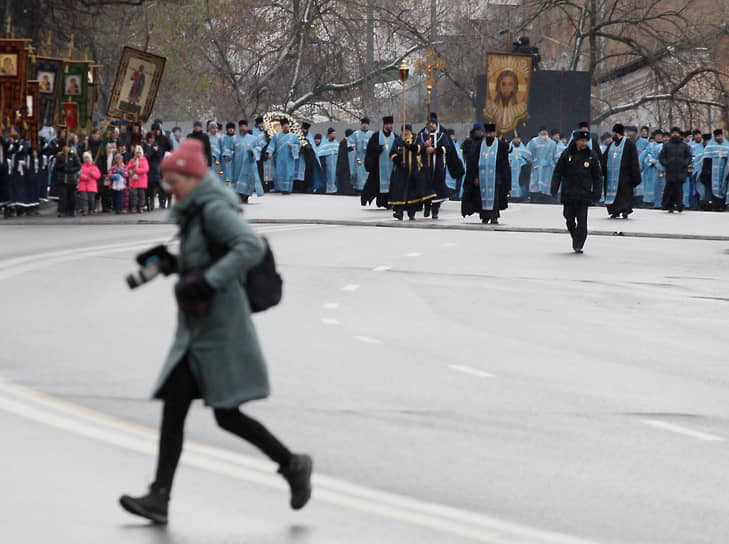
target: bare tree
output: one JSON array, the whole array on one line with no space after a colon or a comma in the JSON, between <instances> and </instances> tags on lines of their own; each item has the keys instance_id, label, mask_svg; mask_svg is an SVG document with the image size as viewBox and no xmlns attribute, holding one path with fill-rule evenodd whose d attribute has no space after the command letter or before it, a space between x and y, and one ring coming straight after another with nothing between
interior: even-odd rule
<instances>
[{"instance_id":1,"label":"bare tree","mask_svg":"<svg viewBox=\"0 0 729 544\"><path fill-rule=\"evenodd\" d=\"M706 43L724 39L725 32L714 20L717 7L717 1L660 0L530 0L528 4L529 15L523 28L558 44L562 59L567 59L566 65L556 67L571 70L587 70L593 74L593 121L600 122L616 116L643 110L652 117L681 120L687 123L701 119L708 105L727 115L726 76L717 67L717 59L706 50Z\"/></svg>"}]
</instances>

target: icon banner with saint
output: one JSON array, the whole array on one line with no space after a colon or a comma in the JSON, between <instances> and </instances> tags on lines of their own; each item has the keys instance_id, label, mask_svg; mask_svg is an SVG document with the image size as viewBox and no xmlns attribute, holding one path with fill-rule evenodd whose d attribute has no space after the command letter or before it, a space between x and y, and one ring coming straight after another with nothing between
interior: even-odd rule
<instances>
[{"instance_id":1,"label":"icon banner with saint","mask_svg":"<svg viewBox=\"0 0 729 544\"><path fill-rule=\"evenodd\" d=\"M150 117L164 69L166 58L143 51L128 47L124 47L106 116L138 122L146 122Z\"/></svg>"},{"instance_id":2,"label":"icon banner with saint","mask_svg":"<svg viewBox=\"0 0 729 544\"><path fill-rule=\"evenodd\" d=\"M519 122L528 117L529 88L532 70L532 55L505 53L487 53L487 79L486 102L483 113L496 124L497 133L505 134L515 130Z\"/></svg>"}]
</instances>

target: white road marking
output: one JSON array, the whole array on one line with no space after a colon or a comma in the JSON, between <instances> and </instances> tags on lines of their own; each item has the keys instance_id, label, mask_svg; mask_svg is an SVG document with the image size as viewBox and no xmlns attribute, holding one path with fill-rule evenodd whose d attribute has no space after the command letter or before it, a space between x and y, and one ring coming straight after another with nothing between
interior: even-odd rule
<instances>
[{"instance_id":1,"label":"white road marking","mask_svg":"<svg viewBox=\"0 0 729 544\"><path fill-rule=\"evenodd\" d=\"M172 244L170 236L158 237L130 242L92 246L84 248L78 248L47 252L4 260L0 260L0 281L14 276L44 268L53 265L80 259L124 252L147 249L153 245L163 243ZM288 230L303 230L299 227L311 228L326 227L317 225L301 225L290 227L286 226L266 227L258 229L259 232L280 232Z\"/></svg>"},{"instance_id":2,"label":"white road marking","mask_svg":"<svg viewBox=\"0 0 729 544\"><path fill-rule=\"evenodd\" d=\"M354 336L353 338L364 343L376 344L380 344L383 342L379 340L379 339L371 337L365 336Z\"/></svg>"},{"instance_id":3,"label":"white road marking","mask_svg":"<svg viewBox=\"0 0 729 544\"><path fill-rule=\"evenodd\" d=\"M657 420L649 419L641 419L640 421L644 424L650 426L701 440L705 441L718 442L724 441L724 438L712 434L700 432L680 426Z\"/></svg>"},{"instance_id":4,"label":"white road marking","mask_svg":"<svg viewBox=\"0 0 729 544\"><path fill-rule=\"evenodd\" d=\"M353 292L357 291L360 287L359 285L355 284L349 284L341 288L342 291L349 292Z\"/></svg>"},{"instance_id":5,"label":"white road marking","mask_svg":"<svg viewBox=\"0 0 729 544\"><path fill-rule=\"evenodd\" d=\"M339 303L333 302L328 302L330 303L325 303L323 304L323 308L329 310L335 310L339 308Z\"/></svg>"},{"instance_id":6,"label":"white road marking","mask_svg":"<svg viewBox=\"0 0 729 544\"><path fill-rule=\"evenodd\" d=\"M338 320L329 318L322 318L321 320L323 324L328 325L339 325L340 323Z\"/></svg>"},{"instance_id":7,"label":"white road marking","mask_svg":"<svg viewBox=\"0 0 729 544\"><path fill-rule=\"evenodd\" d=\"M472 375L483 378L492 378L496 377L493 374L473 368L467 366L459 365L449 365L449 368L453 370Z\"/></svg>"},{"instance_id":8,"label":"white road marking","mask_svg":"<svg viewBox=\"0 0 729 544\"><path fill-rule=\"evenodd\" d=\"M315 500L363 513L372 514L420 527L489 544L597 544L595 542L550 531L545 531L503 520L483 514L370 488L316 473L313 477ZM126 450L153 456L157 453L158 430L128 422L0 379L0 409L27 419ZM220 448L186 440L181 463L214 473L286 491L287 487L283 479L275 474L276 466L268 461Z\"/></svg>"},{"instance_id":9,"label":"white road marking","mask_svg":"<svg viewBox=\"0 0 729 544\"><path fill-rule=\"evenodd\" d=\"M412 252L410 253L409 253L405 256L412 258L422 256L422 253L418 252Z\"/></svg>"},{"instance_id":10,"label":"white road marking","mask_svg":"<svg viewBox=\"0 0 729 544\"><path fill-rule=\"evenodd\" d=\"M392 267L387 265L381 265L374 268L373 269L374 272L383 272L388 271L392 269Z\"/></svg>"}]
</instances>

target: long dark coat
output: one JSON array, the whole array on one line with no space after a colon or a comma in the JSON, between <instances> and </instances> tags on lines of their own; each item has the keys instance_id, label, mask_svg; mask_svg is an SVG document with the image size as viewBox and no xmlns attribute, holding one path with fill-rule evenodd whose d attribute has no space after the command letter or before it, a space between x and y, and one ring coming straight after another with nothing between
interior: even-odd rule
<instances>
[{"instance_id":1,"label":"long dark coat","mask_svg":"<svg viewBox=\"0 0 729 544\"><path fill-rule=\"evenodd\" d=\"M681 140L677 141L670 140L664 144L659 155L659 161L665 167L666 184L684 184L687 180L689 167L692 163L692 155L690 147Z\"/></svg>"},{"instance_id":2,"label":"long dark coat","mask_svg":"<svg viewBox=\"0 0 729 544\"><path fill-rule=\"evenodd\" d=\"M556 198L561 185L561 203L569 205L589 205L599 201L602 187L602 178L600 166L600 158L597 152L588 148L581 151L577 150L574 140L568 148L563 151L559 158L554 170L551 185L551 195Z\"/></svg>"}]
</instances>

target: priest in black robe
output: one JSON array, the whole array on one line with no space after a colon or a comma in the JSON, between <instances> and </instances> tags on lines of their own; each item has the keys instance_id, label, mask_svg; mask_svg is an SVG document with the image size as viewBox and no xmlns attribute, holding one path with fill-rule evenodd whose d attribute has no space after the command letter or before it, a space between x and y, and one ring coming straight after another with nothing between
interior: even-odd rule
<instances>
[{"instance_id":1,"label":"priest in black robe","mask_svg":"<svg viewBox=\"0 0 729 544\"><path fill-rule=\"evenodd\" d=\"M452 177L457 178L464 174L464 170L454 145L447 133L447 129L439 124L437 114L432 111L428 124L418 135L417 142L422 149L423 172L427 186L427 191L432 192L436 195L432 200L426 201L424 214L426 218L432 214L432 219L438 219L441 204L449 198L449 193L446 183L446 169L447 167Z\"/></svg>"},{"instance_id":2,"label":"priest in black robe","mask_svg":"<svg viewBox=\"0 0 729 544\"><path fill-rule=\"evenodd\" d=\"M508 197L511 187L511 170L509 162L509 145L502 140L496 139L496 124L485 124L484 129L484 138L472 137L471 150L466 160L466 174L464 180L464 190L461 205L462 216L465 217L478 212L483 223L499 224L500 211L508 208ZM487 189L489 185L493 190L493 198L492 202ZM491 153L496 153L494 162ZM490 165L493 165L493 173L490 172Z\"/></svg>"},{"instance_id":3,"label":"priest in black robe","mask_svg":"<svg viewBox=\"0 0 729 544\"><path fill-rule=\"evenodd\" d=\"M391 155L391 159L394 163L389 196L389 204L394 209L393 217L398 220L403 220L406 211L410 220L414 220L416 212L421 210L424 202L431 200L435 195L434 193L426 193L425 181L422 170L421 146L415 142L415 138L412 132L412 125L406 124L402 135L396 138Z\"/></svg>"},{"instance_id":4,"label":"priest in black robe","mask_svg":"<svg viewBox=\"0 0 729 544\"><path fill-rule=\"evenodd\" d=\"M345 136L340 142L336 168L336 173L338 193L344 195L356 195L352 181L352 173L350 167L350 153L354 151L354 147L351 143L349 139L353 132L352 129L346 129Z\"/></svg>"}]
</instances>

